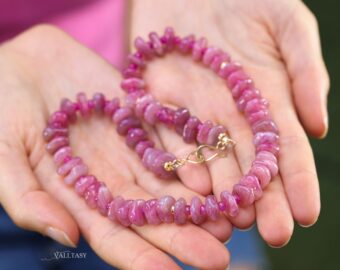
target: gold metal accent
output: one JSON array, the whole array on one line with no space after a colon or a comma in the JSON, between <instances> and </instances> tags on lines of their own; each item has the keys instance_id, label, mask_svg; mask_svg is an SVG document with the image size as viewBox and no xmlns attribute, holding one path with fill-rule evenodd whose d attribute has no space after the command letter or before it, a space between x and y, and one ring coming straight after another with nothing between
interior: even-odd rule
<instances>
[{"instance_id":1,"label":"gold metal accent","mask_svg":"<svg viewBox=\"0 0 340 270\"><path fill-rule=\"evenodd\" d=\"M213 145L203 144L199 145L196 149L188 154L185 158L181 158L170 161L164 163L164 169L167 171L172 171L177 169L183 166L187 163L195 164L199 164L210 161L216 158L221 157L225 157L227 153L228 146L235 146L236 142L229 138L226 133L219 133L218 140L215 146ZM203 149L207 149L216 152L207 157L202 153Z\"/></svg>"}]
</instances>

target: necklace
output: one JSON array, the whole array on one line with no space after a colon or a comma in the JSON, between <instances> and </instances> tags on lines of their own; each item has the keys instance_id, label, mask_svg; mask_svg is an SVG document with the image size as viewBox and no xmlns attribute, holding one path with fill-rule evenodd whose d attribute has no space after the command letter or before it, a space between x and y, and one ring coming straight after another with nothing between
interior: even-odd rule
<instances>
[{"instance_id":1,"label":"necklace","mask_svg":"<svg viewBox=\"0 0 340 270\"><path fill-rule=\"evenodd\" d=\"M173 29L168 27L160 38L156 32L150 32L148 42L139 37L135 39L136 52L128 56L128 66L123 72L121 87L126 93L125 106L121 106L118 97L108 101L102 93L95 94L92 99L88 99L84 93L78 93L76 103L66 98L61 101L60 109L50 116L43 134L44 139L47 143L46 149L52 155L59 175L63 176L66 184L74 187L76 192L84 198L89 207L98 209L101 214L124 226L167 223L185 224L189 220L198 225L208 219L216 221L222 212L232 217L238 214L239 208L251 205L262 196L263 190L278 172L277 158L279 153L279 140L278 129L269 114L268 101L263 98L239 63L232 61L230 55L213 46L208 46L206 38L197 39L192 35L181 38L175 35ZM108 116L117 126L117 132L126 138L126 144L138 154L144 166L162 180L176 177L176 170L187 163L200 164L225 155L236 143L228 137L226 128L221 125L215 125L209 120L202 122L185 108L174 109L164 106L151 95L146 93L145 88L146 84L142 77L142 70L146 68L146 62L176 50L185 55L191 55L194 61L200 62L214 71L226 81L238 108L245 116L251 126L254 136L253 140L256 150L256 157L250 169L233 188L232 192L222 191L219 201L215 195L208 195L203 203L198 196L193 197L189 205L182 197L176 200L170 196L145 201L141 199L127 200L119 196L113 197L105 184L92 175L88 174L88 168L80 157L73 156L69 140L69 125L75 122L78 115L88 119L94 113ZM183 158L177 158L172 154L156 148L154 142L150 140L142 125L142 120L150 125L163 124L177 132L186 143L198 142L200 146ZM204 148L212 154L205 156Z\"/></svg>"}]
</instances>

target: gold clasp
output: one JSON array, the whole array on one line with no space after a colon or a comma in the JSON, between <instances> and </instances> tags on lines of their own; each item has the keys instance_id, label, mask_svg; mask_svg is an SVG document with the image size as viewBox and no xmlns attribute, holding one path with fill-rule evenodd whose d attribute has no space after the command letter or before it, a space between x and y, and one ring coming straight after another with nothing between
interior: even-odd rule
<instances>
[{"instance_id":1,"label":"gold clasp","mask_svg":"<svg viewBox=\"0 0 340 270\"><path fill-rule=\"evenodd\" d=\"M185 158L177 159L170 161L164 163L164 170L171 171L183 166L187 163L195 164L199 164L210 161L216 158L221 157L225 157L227 153L228 146L234 146L236 143L228 137L226 133L222 133L218 135L218 140L215 146L211 145L204 144L200 145L193 151L188 154ZM207 157L203 154L203 149L208 149L206 150L214 151L214 153Z\"/></svg>"}]
</instances>

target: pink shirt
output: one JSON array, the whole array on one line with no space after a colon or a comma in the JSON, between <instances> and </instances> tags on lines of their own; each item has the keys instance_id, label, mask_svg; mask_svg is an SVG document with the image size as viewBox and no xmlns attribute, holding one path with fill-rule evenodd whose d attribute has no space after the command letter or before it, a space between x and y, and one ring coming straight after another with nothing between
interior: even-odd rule
<instances>
[{"instance_id":1,"label":"pink shirt","mask_svg":"<svg viewBox=\"0 0 340 270\"><path fill-rule=\"evenodd\" d=\"M1 42L14 36L33 25L40 23L48 23L56 25L71 35L81 43L95 51L117 67L121 69L124 53L124 0L50 0L1 0L0 7L0 42Z\"/></svg>"}]
</instances>

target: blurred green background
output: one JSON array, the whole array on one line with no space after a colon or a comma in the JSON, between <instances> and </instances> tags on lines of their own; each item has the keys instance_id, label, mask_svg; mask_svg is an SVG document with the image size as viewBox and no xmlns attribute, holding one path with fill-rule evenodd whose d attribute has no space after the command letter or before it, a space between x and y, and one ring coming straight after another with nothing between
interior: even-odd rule
<instances>
[{"instance_id":1,"label":"blurred green background","mask_svg":"<svg viewBox=\"0 0 340 270\"><path fill-rule=\"evenodd\" d=\"M340 97L340 78L337 74L340 69L340 1L332 0L308 0L304 1L317 17L319 25L324 56L331 80L331 90L329 96L329 102L330 128L328 136L323 141L311 139L316 161L318 171L321 190L321 196L322 208L319 220L313 227L307 229L303 228L296 224L294 234L290 242L285 248L277 249L267 248L272 268L276 270L287 269L293 270L297 269L301 270L340 269L339 257L340 245L340 212L338 208L340 205L340 160L339 156L340 146L340 111L339 107Z\"/></svg>"}]
</instances>

